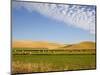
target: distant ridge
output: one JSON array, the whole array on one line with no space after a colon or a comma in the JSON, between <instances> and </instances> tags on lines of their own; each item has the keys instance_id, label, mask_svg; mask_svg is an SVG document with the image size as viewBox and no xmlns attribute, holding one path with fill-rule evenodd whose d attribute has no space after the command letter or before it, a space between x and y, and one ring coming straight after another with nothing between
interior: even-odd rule
<instances>
[{"instance_id":1,"label":"distant ridge","mask_svg":"<svg viewBox=\"0 0 100 75\"><path fill-rule=\"evenodd\" d=\"M87 41L83 42L79 42L81 43L67 45L61 48L68 49L95 49L95 43L90 41Z\"/></svg>"},{"instance_id":2,"label":"distant ridge","mask_svg":"<svg viewBox=\"0 0 100 75\"><path fill-rule=\"evenodd\" d=\"M12 47L15 48L44 48L53 49L64 46L56 43L52 43L43 41L15 41L12 43Z\"/></svg>"},{"instance_id":3,"label":"distant ridge","mask_svg":"<svg viewBox=\"0 0 100 75\"><path fill-rule=\"evenodd\" d=\"M55 49L95 49L95 42L87 41L82 42L74 44L70 44L66 45L62 44L54 43L42 41L13 41L12 44L12 48L42 48Z\"/></svg>"}]
</instances>

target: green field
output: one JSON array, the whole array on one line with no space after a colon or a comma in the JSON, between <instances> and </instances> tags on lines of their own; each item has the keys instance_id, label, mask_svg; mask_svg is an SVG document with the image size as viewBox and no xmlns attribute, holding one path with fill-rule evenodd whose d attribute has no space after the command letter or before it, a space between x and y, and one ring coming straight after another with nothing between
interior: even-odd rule
<instances>
[{"instance_id":1,"label":"green field","mask_svg":"<svg viewBox=\"0 0 100 75\"><path fill-rule=\"evenodd\" d=\"M14 55L25 55L29 54L27 55L34 54L95 54L95 49L48 49L42 48L44 49L38 48L39 49L27 48L13 48L12 52L13 52Z\"/></svg>"},{"instance_id":2,"label":"green field","mask_svg":"<svg viewBox=\"0 0 100 75\"><path fill-rule=\"evenodd\" d=\"M45 72L58 71L62 71L67 70L65 71L74 70L78 70L85 69L83 70L88 69L95 69L96 67L96 61L95 63L96 59L95 60L96 56L95 54L32 54L30 55L12 55L12 72L15 73L27 73L34 72L32 73L37 72Z\"/></svg>"}]
</instances>

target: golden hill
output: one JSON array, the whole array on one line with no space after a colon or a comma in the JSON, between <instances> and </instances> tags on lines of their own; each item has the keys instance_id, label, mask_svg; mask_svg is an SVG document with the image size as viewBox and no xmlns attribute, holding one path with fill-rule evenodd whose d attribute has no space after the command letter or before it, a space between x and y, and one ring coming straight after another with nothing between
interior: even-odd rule
<instances>
[{"instance_id":1,"label":"golden hill","mask_svg":"<svg viewBox=\"0 0 100 75\"><path fill-rule=\"evenodd\" d=\"M13 41L12 44L12 48L42 48L55 49L95 49L95 43L90 41L81 42L79 43L66 45L55 43L46 42L42 41Z\"/></svg>"},{"instance_id":2,"label":"golden hill","mask_svg":"<svg viewBox=\"0 0 100 75\"><path fill-rule=\"evenodd\" d=\"M62 47L64 49L95 49L95 43L90 41L84 41L86 42L81 42L76 44L72 44Z\"/></svg>"},{"instance_id":3,"label":"golden hill","mask_svg":"<svg viewBox=\"0 0 100 75\"><path fill-rule=\"evenodd\" d=\"M14 41L12 44L12 48L43 48L54 49L60 47L62 47L62 45L55 43L43 42L45 41L41 42L43 41Z\"/></svg>"}]
</instances>

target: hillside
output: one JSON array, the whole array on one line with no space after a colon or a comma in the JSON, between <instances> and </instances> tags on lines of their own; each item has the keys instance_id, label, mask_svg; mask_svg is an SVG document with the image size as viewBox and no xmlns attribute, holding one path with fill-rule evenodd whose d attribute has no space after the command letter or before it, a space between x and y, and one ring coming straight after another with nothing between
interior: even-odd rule
<instances>
[{"instance_id":1,"label":"hillside","mask_svg":"<svg viewBox=\"0 0 100 75\"><path fill-rule=\"evenodd\" d=\"M12 43L12 47L15 48L43 48L54 49L60 47L62 47L62 45L56 43L52 43L41 41L15 41Z\"/></svg>"},{"instance_id":2,"label":"hillside","mask_svg":"<svg viewBox=\"0 0 100 75\"><path fill-rule=\"evenodd\" d=\"M76 44L72 44L62 47L64 49L95 49L95 43L94 42L86 41L85 42L81 42Z\"/></svg>"},{"instance_id":3,"label":"hillside","mask_svg":"<svg viewBox=\"0 0 100 75\"><path fill-rule=\"evenodd\" d=\"M87 41L74 44L63 45L63 44L54 43L41 41L13 41L12 46L14 48L42 48L55 49L95 49L95 43L93 42Z\"/></svg>"}]
</instances>

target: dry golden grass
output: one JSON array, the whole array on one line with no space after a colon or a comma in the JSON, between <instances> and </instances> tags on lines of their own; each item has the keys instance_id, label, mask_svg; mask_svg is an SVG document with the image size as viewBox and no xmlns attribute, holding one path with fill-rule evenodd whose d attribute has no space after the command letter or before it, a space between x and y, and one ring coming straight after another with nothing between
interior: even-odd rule
<instances>
[{"instance_id":1,"label":"dry golden grass","mask_svg":"<svg viewBox=\"0 0 100 75\"><path fill-rule=\"evenodd\" d=\"M14 48L42 48L55 49L95 49L95 43L90 41L84 41L79 43L66 45L62 44L54 43L43 41L13 41L12 46Z\"/></svg>"},{"instance_id":2,"label":"dry golden grass","mask_svg":"<svg viewBox=\"0 0 100 75\"><path fill-rule=\"evenodd\" d=\"M52 49L60 47L64 46L63 45L55 43L53 43L42 41L13 41L12 46L14 48L45 48Z\"/></svg>"},{"instance_id":3,"label":"dry golden grass","mask_svg":"<svg viewBox=\"0 0 100 75\"><path fill-rule=\"evenodd\" d=\"M18 61L17 62L13 62L12 65L12 72L15 73L23 73L32 72L32 65L29 63L25 64L24 62L24 64Z\"/></svg>"},{"instance_id":4,"label":"dry golden grass","mask_svg":"<svg viewBox=\"0 0 100 75\"><path fill-rule=\"evenodd\" d=\"M50 63L46 63L42 62L38 63L25 63L18 61L14 62L12 62L12 74L20 73L24 73L37 72L43 72L56 71L64 70L68 70L68 66L59 67L54 64Z\"/></svg>"},{"instance_id":5,"label":"dry golden grass","mask_svg":"<svg viewBox=\"0 0 100 75\"><path fill-rule=\"evenodd\" d=\"M61 48L68 49L92 49L90 50L95 49L95 43L90 41L85 41L83 42L82 42L74 44L70 44L66 46L65 46Z\"/></svg>"}]
</instances>

